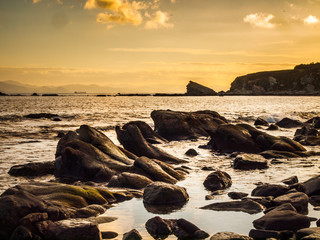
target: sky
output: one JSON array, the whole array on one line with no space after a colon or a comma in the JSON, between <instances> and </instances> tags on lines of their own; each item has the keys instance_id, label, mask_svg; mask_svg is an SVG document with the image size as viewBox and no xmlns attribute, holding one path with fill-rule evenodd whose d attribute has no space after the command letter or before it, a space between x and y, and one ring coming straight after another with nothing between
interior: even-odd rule
<instances>
[{"instance_id":1,"label":"sky","mask_svg":"<svg viewBox=\"0 0 320 240\"><path fill-rule=\"evenodd\" d=\"M114 90L129 93L152 93L156 92L183 93L187 83L191 80L212 88L217 91L228 90L232 81L238 76L259 71L289 69L298 64L305 63L318 62L320 54L320 0L0 0L0 81L12 80L34 85L58 86L68 84L96 84L109 87Z\"/></svg>"}]
</instances>

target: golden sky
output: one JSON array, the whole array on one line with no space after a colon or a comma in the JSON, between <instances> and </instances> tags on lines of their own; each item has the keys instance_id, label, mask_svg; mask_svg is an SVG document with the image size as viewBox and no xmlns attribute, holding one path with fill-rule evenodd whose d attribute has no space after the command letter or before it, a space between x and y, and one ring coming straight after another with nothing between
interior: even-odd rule
<instances>
[{"instance_id":1,"label":"golden sky","mask_svg":"<svg viewBox=\"0 0 320 240\"><path fill-rule=\"evenodd\" d=\"M320 0L0 0L0 81L13 80L28 84L53 86L69 84L96 84L124 92L185 92L185 87L190 79L210 87L217 91L228 90L234 78L251 72L292 68L295 64L317 62L320 55Z\"/></svg>"}]
</instances>

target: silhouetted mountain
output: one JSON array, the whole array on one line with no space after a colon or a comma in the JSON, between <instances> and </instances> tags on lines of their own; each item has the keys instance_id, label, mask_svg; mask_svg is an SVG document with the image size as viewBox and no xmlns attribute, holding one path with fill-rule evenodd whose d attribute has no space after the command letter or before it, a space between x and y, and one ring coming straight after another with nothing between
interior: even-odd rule
<instances>
[{"instance_id":1,"label":"silhouetted mountain","mask_svg":"<svg viewBox=\"0 0 320 240\"><path fill-rule=\"evenodd\" d=\"M16 94L17 93L67 93L82 92L93 93L112 92L115 90L105 86L101 86L94 84L86 85L76 84L72 84L60 86L36 86L28 84L24 84L16 81L8 80L9 81L4 81L0 82L0 91L4 93Z\"/></svg>"},{"instance_id":2,"label":"silhouetted mountain","mask_svg":"<svg viewBox=\"0 0 320 240\"><path fill-rule=\"evenodd\" d=\"M291 70L271 71L254 73L243 76L238 77L232 82L231 87L228 94L245 95L320 95L320 63L312 63L310 64L303 64L295 66L295 68Z\"/></svg>"}]
</instances>

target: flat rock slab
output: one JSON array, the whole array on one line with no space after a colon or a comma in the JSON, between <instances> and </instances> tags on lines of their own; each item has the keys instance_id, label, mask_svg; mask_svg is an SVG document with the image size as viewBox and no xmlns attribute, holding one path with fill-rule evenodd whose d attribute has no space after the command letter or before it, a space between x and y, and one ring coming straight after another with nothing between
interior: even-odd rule
<instances>
[{"instance_id":1,"label":"flat rock slab","mask_svg":"<svg viewBox=\"0 0 320 240\"><path fill-rule=\"evenodd\" d=\"M266 169L269 168L268 160L266 159L262 156L257 154L239 154L234 160L234 161L233 165L234 169L245 170Z\"/></svg>"},{"instance_id":2,"label":"flat rock slab","mask_svg":"<svg viewBox=\"0 0 320 240\"><path fill-rule=\"evenodd\" d=\"M211 236L210 240L252 240L254 239L248 236L238 234L231 232L220 232L218 233L217 233L212 236Z\"/></svg>"},{"instance_id":3,"label":"flat rock slab","mask_svg":"<svg viewBox=\"0 0 320 240\"><path fill-rule=\"evenodd\" d=\"M263 211L264 209L264 207L260 204L254 201L247 199L240 201L232 201L228 202L214 203L200 208L203 209L208 209L218 211L240 211L245 212L251 214L255 214Z\"/></svg>"}]
</instances>

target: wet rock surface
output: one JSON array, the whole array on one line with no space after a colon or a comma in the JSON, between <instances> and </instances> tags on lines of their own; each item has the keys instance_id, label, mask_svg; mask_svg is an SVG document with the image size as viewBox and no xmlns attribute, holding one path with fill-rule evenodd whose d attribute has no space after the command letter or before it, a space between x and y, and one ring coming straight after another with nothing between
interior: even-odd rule
<instances>
[{"instance_id":1,"label":"wet rock surface","mask_svg":"<svg viewBox=\"0 0 320 240\"><path fill-rule=\"evenodd\" d=\"M161 182L155 182L153 183L148 185L144 190L143 195L143 199L146 204L153 205L173 205L178 204L185 203L189 200L189 196L185 188L170 184Z\"/></svg>"},{"instance_id":2,"label":"wet rock surface","mask_svg":"<svg viewBox=\"0 0 320 240\"><path fill-rule=\"evenodd\" d=\"M263 211L264 210L264 206L256 202L249 199L243 199L245 200L237 201L224 202L218 203L214 203L200 208L202 209L206 209L218 211L238 211L245 212L251 214L255 214Z\"/></svg>"},{"instance_id":3,"label":"wet rock surface","mask_svg":"<svg viewBox=\"0 0 320 240\"><path fill-rule=\"evenodd\" d=\"M269 167L268 160L263 157L263 156L256 154L239 154L234 160L233 165L234 169L245 170L264 169L270 168Z\"/></svg>"},{"instance_id":4,"label":"wet rock surface","mask_svg":"<svg viewBox=\"0 0 320 240\"><path fill-rule=\"evenodd\" d=\"M280 156L283 151L284 155L287 152L291 153L300 152L305 152L306 150L302 145L288 138L284 137L276 137L268 134L264 132L260 131L253 127L249 125L245 124L239 124L235 125L231 124L224 124L218 126L216 130L211 134L211 143L213 150L217 150L223 152L230 153L235 152L256 153L260 153L267 150L274 151L279 151L277 152Z\"/></svg>"},{"instance_id":5,"label":"wet rock surface","mask_svg":"<svg viewBox=\"0 0 320 240\"><path fill-rule=\"evenodd\" d=\"M232 232L221 232L217 233L212 236L211 236L210 240L253 240L253 238L243 235L234 233Z\"/></svg>"},{"instance_id":6,"label":"wet rock surface","mask_svg":"<svg viewBox=\"0 0 320 240\"><path fill-rule=\"evenodd\" d=\"M156 110L151 113L151 116L154 122L155 126L155 130L158 134L166 139L171 140L180 140L193 139L198 138L203 136L208 137L212 131L216 129L218 125L223 124L227 122L227 120L216 112L207 110L206 111L190 112L179 112L167 110Z\"/></svg>"},{"instance_id":7,"label":"wet rock surface","mask_svg":"<svg viewBox=\"0 0 320 240\"><path fill-rule=\"evenodd\" d=\"M90 237L80 239L100 239L100 232L95 224L90 222L86 223L68 220L71 218L86 218L96 216L102 213L106 210L104 206L133 198L133 194L128 191L114 192L101 188L94 188L86 186L75 186L58 183L49 183L40 182L18 185L7 190L0 196L0 219L1 223L0 230L0 239L9 239L12 234L17 234L16 229L19 228L18 234L24 229L20 226L26 227L30 231L32 235L38 235L45 239L51 239L50 236L54 236L54 239L79 239L82 233L91 233Z\"/></svg>"},{"instance_id":8,"label":"wet rock surface","mask_svg":"<svg viewBox=\"0 0 320 240\"><path fill-rule=\"evenodd\" d=\"M226 189L232 185L232 181L230 176L228 173L221 171L217 171L210 173L206 178L203 184L205 187L207 189L211 191L220 190Z\"/></svg>"},{"instance_id":9,"label":"wet rock surface","mask_svg":"<svg viewBox=\"0 0 320 240\"><path fill-rule=\"evenodd\" d=\"M51 174L55 173L54 172L54 161L49 161L47 162L38 162L25 164L19 165L15 165L11 167L8 173L13 176L41 176Z\"/></svg>"}]
</instances>

